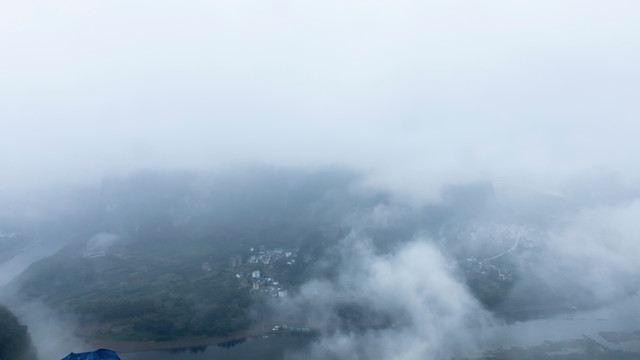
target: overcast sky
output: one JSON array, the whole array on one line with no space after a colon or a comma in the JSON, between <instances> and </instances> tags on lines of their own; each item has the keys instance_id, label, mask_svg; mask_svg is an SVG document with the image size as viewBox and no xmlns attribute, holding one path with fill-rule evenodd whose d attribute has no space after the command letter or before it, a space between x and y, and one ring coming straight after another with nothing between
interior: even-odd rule
<instances>
[{"instance_id":1,"label":"overcast sky","mask_svg":"<svg viewBox=\"0 0 640 360\"><path fill-rule=\"evenodd\" d=\"M97 182L103 175L141 169L209 169L240 163L261 163L290 166L344 165L367 171L371 183L431 197L443 183L492 180L498 189L524 189L557 193L570 181L604 171L629 182L638 180L640 77L640 1L496 1L305 1L257 0L163 1L8 0L0 2L0 186L4 189L41 187L49 184Z\"/></svg>"}]
</instances>

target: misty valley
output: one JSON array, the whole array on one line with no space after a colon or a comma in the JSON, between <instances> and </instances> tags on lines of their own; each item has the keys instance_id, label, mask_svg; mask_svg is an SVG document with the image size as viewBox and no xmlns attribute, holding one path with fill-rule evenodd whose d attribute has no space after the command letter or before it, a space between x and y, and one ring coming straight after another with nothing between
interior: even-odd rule
<instances>
[{"instance_id":1,"label":"misty valley","mask_svg":"<svg viewBox=\"0 0 640 360\"><path fill-rule=\"evenodd\" d=\"M640 1L474 0L333 0L311 1L269 0L126 1L118 0L0 0L0 360L615 360L640 359L640 107Z\"/></svg>"},{"instance_id":2,"label":"misty valley","mask_svg":"<svg viewBox=\"0 0 640 360\"><path fill-rule=\"evenodd\" d=\"M612 325L617 314L593 315L604 309L628 309L637 299L640 280L636 273L612 269L584 268L589 258L566 256L574 249L556 245L557 234L572 234L572 220L581 218L580 209L572 199L536 194L526 200L498 198L490 182L453 184L442 189L439 199L419 206L365 184L360 174L342 168L310 171L258 167L215 173L177 172L140 172L120 177L105 177L99 187L70 188L44 194L20 205L0 219L0 266L7 279L1 290L1 302L10 308L0 313L3 329L13 329L14 335L0 337L7 358L35 359L35 350L57 352L53 357L102 347L116 350L125 359L265 358L298 358L310 353L313 358L342 358L340 347L346 341L359 359L431 348L442 357L454 359L636 359L640 346L636 317L618 327ZM567 328L563 333L524 344L512 335L528 327L546 335L546 327Z\"/></svg>"}]
</instances>

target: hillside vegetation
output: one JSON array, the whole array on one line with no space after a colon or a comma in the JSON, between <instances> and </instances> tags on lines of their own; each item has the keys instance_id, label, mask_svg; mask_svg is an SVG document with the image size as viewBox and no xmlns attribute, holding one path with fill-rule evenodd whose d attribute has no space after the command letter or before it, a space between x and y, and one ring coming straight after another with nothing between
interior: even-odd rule
<instances>
[{"instance_id":1,"label":"hillside vegetation","mask_svg":"<svg viewBox=\"0 0 640 360\"><path fill-rule=\"evenodd\" d=\"M20 324L14 314L5 307L0 304L0 360L35 360L36 358L35 351L31 344L31 340L26 326Z\"/></svg>"}]
</instances>

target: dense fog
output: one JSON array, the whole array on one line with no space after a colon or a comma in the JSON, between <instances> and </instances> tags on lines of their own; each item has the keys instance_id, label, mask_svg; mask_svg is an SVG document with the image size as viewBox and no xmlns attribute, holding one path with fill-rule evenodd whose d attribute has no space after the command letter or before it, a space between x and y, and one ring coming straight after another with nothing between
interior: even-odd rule
<instances>
[{"instance_id":1,"label":"dense fog","mask_svg":"<svg viewBox=\"0 0 640 360\"><path fill-rule=\"evenodd\" d=\"M640 319L627 310L637 304L640 285L640 190L638 101L640 77L640 4L633 1L395 1L196 1L186 4L163 1L69 1L32 0L0 4L0 184L0 275L1 333L0 358L21 347L25 359L59 359L70 353L110 347L132 360L135 352L227 344L230 359L277 338L307 331L295 345L278 345L274 358L389 359L484 359L585 357L632 358L640 351ZM572 335L562 339L552 327Z\"/></svg>"}]
</instances>

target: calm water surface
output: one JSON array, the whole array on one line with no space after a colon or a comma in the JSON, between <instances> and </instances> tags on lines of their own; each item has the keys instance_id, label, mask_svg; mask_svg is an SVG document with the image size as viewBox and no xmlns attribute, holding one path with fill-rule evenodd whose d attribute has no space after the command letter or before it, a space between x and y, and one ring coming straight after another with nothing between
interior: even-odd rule
<instances>
[{"instance_id":1,"label":"calm water surface","mask_svg":"<svg viewBox=\"0 0 640 360\"><path fill-rule=\"evenodd\" d=\"M263 360L284 359L287 353L294 353L302 350L308 345L311 340L307 338L292 337L284 336L271 336L268 338L253 338L247 339L240 343L235 344L231 343L170 351L155 351L119 354L121 360L205 360L219 359L230 360L243 359L248 360L259 359Z\"/></svg>"},{"instance_id":2,"label":"calm water surface","mask_svg":"<svg viewBox=\"0 0 640 360\"><path fill-rule=\"evenodd\" d=\"M520 346L527 347L541 344L546 341L558 341L576 339L586 336L611 349L640 352L640 341L633 341L622 344L613 344L608 342L599 335L600 332L631 332L640 330L640 296L633 296L614 305L593 311L577 312L549 318L496 326L480 330L479 336L486 350L502 347ZM238 344L217 345L171 352L165 351L156 351L124 354L120 354L121 360L191 360L222 359L226 360L245 359L249 360L258 359L262 360L283 359L289 354L294 354L305 349L313 339L307 338L271 336L265 339L261 338L248 339Z\"/></svg>"}]
</instances>

